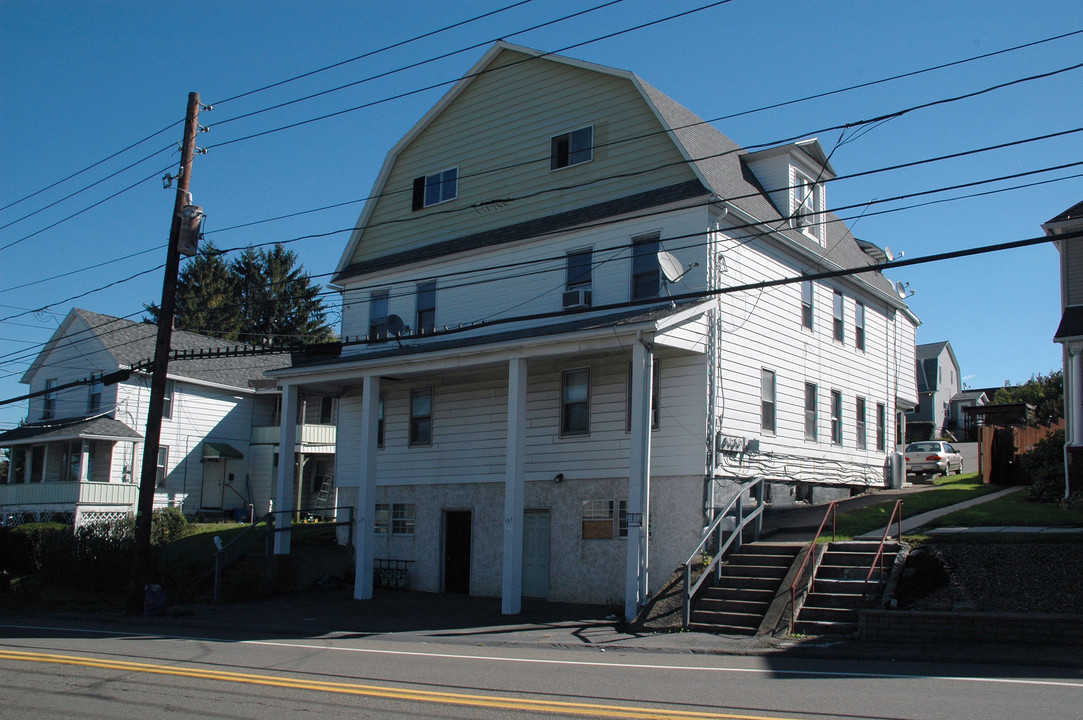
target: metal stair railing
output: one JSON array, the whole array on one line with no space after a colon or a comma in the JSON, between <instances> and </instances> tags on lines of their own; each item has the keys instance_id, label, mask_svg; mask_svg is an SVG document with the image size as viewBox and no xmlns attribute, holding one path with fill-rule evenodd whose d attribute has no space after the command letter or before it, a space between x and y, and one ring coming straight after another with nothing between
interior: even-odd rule
<instances>
[{"instance_id":1,"label":"metal stair railing","mask_svg":"<svg viewBox=\"0 0 1083 720\"><path fill-rule=\"evenodd\" d=\"M902 538L902 532L901 528L902 518L902 508L903 500L899 499L895 503L889 522L885 528L883 536L878 547L877 552L871 564L862 588L862 597L867 600L868 598L868 585L879 563L880 575L880 585L884 585L884 549L890 533L892 523L897 522L897 527L898 539L901 544ZM896 514L898 517L896 522Z\"/></svg>"},{"instance_id":2,"label":"metal stair railing","mask_svg":"<svg viewBox=\"0 0 1083 720\"><path fill-rule=\"evenodd\" d=\"M691 621L691 602L696 593L713 570L716 583L721 577L721 559L732 545L736 550L741 548L743 530L754 522L754 540L759 540L762 528L762 517L764 509L764 478L761 477L740 486L738 494L721 512L716 514L715 519L705 532L700 542L690 555L683 565L683 575L684 581L682 627L687 628ZM717 535L718 550L699 578L693 583L691 577L691 568L694 561L701 557L708 543ZM744 513L744 497L746 493L755 490L756 509L746 515ZM733 519L735 523L732 529L723 528L723 521L727 519ZM729 535L723 542L723 534L729 531Z\"/></svg>"},{"instance_id":3,"label":"metal stair railing","mask_svg":"<svg viewBox=\"0 0 1083 720\"><path fill-rule=\"evenodd\" d=\"M789 632L793 632L799 609L797 605L797 588L801 581L807 565L814 555L820 537L823 532L828 519L832 519L832 543L836 537L837 501L833 501L829 504L816 534L810 543L807 551L790 587L790 605L791 611ZM816 566L812 567L812 576L809 581L808 592L812 591L815 578Z\"/></svg>"}]
</instances>

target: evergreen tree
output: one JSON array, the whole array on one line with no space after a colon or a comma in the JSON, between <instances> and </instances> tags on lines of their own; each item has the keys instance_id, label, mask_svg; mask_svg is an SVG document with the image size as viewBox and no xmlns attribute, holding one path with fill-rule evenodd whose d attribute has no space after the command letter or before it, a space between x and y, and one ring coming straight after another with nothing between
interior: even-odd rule
<instances>
[{"instance_id":1,"label":"evergreen tree","mask_svg":"<svg viewBox=\"0 0 1083 720\"><path fill-rule=\"evenodd\" d=\"M236 279L213 242L205 242L194 259L184 265L178 275L175 305L174 328L235 341L242 324L242 316L235 299L236 289ZM150 320L156 324L159 316L158 305L146 305Z\"/></svg>"},{"instance_id":2,"label":"evergreen tree","mask_svg":"<svg viewBox=\"0 0 1083 720\"><path fill-rule=\"evenodd\" d=\"M208 242L201 249L199 254L179 273L174 327L225 339L265 346L326 342L334 339L334 331L326 321L326 310L320 297L320 289L297 262L296 253L277 244L267 251L248 247L231 263L226 263L213 243ZM157 305L148 305L149 322L157 322L159 311Z\"/></svg>"}]
</instances>

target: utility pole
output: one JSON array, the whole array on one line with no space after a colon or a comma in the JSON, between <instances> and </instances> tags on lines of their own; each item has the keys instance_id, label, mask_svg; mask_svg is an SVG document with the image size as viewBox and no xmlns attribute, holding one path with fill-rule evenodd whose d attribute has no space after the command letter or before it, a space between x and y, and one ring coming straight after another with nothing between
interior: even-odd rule
<instances>
[{"instance_id":1,"label":"utility pole","mask_svg":"<svg viewBox=\"0 0 1083 720\"><path fill-rule=\"evenodd\" d=\"M143 615L145 588L148 578L151 526L160 437L175 307L175 297L180 256L178 249L181 226L181 211L188 203L200 103L199 93L189 93L176 197L169 238L151 381L151 394L145 433L136 520L135 544L131 565L127 596L126 615Z\"/></svg>"}]
</instances>

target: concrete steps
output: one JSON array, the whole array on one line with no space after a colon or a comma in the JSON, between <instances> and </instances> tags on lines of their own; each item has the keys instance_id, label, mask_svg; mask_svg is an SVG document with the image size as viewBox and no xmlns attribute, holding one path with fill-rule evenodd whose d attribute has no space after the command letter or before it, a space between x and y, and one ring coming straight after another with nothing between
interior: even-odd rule
<instances>
[{"instance_id":1,"label":"concrete steps","mask_svg":"<svg viewBox=\"0 0 1083 720\"><path fill-rule=\"evenodd\" d=\"M752 543L743 545L741 551L728 557L721 570L721 578L718 585L705 589L695 602L690 623L691 630L724 634L752 635L756 633L783 580L801 549L799 545L771 543Z\"/></svg>"},{"instance_id":2,"label":"concrete steps","mask_svg":"<svg viewBox=\"0 0 1083 720\"><path fill-rule=\"evenodd\" d=\"M879 541L850 541L829 544L816 570L811 588L794 624L794 633L809 635L850 634L857 630L857 609L879 600L881 583L891 571L900 546L896 543L885 544L883 559L883 579L878 565L866 587L865 580L879 547ZM864 594L867 589L870 594L867 599Z\"/></svg>"}]
</instances>

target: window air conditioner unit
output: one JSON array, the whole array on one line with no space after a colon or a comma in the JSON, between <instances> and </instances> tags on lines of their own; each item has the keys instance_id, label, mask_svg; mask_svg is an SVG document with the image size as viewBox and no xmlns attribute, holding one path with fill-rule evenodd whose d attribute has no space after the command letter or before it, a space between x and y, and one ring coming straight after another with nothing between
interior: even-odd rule
<instances>
[{"instance_id":1,"label":"window air conditioner unit","mask_svg":"<svg viewBox=\"0 0 1083 720\"><path fill-rule=\"evenodd\" d=\"M591 307L592 301L592 291L589 289L576 289L565 291L562 296L562 307L566 309L587 308Z\"/></svg>"}]
</instances>

